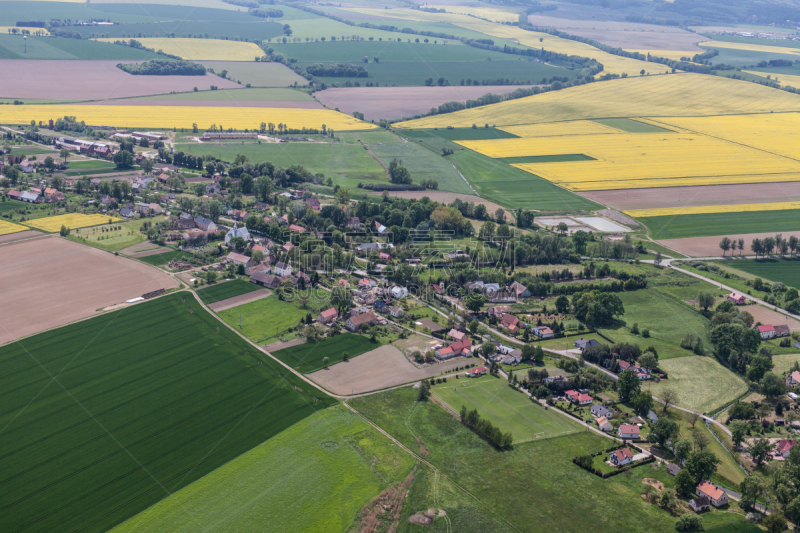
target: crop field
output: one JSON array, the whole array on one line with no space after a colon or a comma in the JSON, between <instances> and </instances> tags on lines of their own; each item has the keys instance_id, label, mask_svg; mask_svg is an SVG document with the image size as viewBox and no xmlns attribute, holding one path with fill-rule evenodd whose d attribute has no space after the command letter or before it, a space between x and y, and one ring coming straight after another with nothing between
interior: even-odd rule
<instances>
[{"instance_id":1,"label":"crop field","mask_svg":"<svg viewBox=\"0 0 800 533\"><path fill-rule=\"evenodd\" d=\"M672 117L682 115L697 116L800 111L800 96L747 82L719 77L694 74L671 74L662 76L639 76L590 84L481 107L399 123L395 125L402 128L471 127L473 123L503 126L613 117ZM708 94L726 94L725 99L709 99Z\"/></svg>"},{"instance_id":2,"label":"crop field","mask_svg":"<svg viewBox=\"0 0 800 533\"><path fill-rule=\"evenodd\" d=\"M790 286L800 289L800 260L791 258L771 258L767 259L747 259L737 260L733 267L758 277L775 282L781 282L788 286Z\"/></svg>"},{"instance_id":3,"label":"crop field","mask_svg":"<svg viewBox=\"0 0 800 533\"><path fill-rule=\"evenodd\" d=\"M786 210L781 211L730 213L720 213L689 215L678 215L650 218L644 217L637 220L649 227L651 237L657 240L666 239L676 239L717 235L722 236L731 236L740 234L763 233L789 232L800 230L800 210Z\"/></svg>"},{"instance_id":4,"label":"crop field","mask_svg":"<svg viewBox=\"0 0 800 533\"><path fill-rule=\"evenodd\" d=\"M171 101L176 102L183 101L189 103L198 101L207 102L234 102L238 105L242 102L246 102L250 105L256 105L249 102L264 102L268 108L270 102L288 102L292 101L301 102L313 102L315 98L300 90L285 88L241 88L233 90L224 90L155 95L131 100L119 101L119 103L130 102ZM243 63L233 62L232 65L243 65ZM271 65L269 62L262 65Z\"/></svg>"},{"instance_id":5,"label":"crop field","mask_svg":"<svg viewBox=\"0 0 800 533\"><path fill-rule=\"evenodd\" d=\"M571 122L565 122L541 124L533 124L513 126L506 126L498 128L517 137L529 139L538 138L545 138L579 135L619 134L623 132L619 129L612 127L593 121L573 121Z\"/></svg>"},{"instance_id":6,"label":"crop field","mask_svg":"<svg viewBox=\"0 0 800 533\"><path fill-rule=\"evenodd\" d=\"M660 366L669 374L669 379L655 383L649 382L643 387L647 390L651 390L654 396L659 396L660 392L667 388L671 388L677 392L679 398L676 404L694 411L705 412L725 405L747 390L747 386L742 379L716 362L713 357L695 356L690 356L661 361Z\"/></svg>"},{"instance_id":7,"label":"crop field","mask_svg":"<svg viewBox=\"0 0 800 533\"><path fill-rule=\"evenodd\" d=\"M451 379L447 383L435 386L432 391L435 396L439 398L458 414L463 404L468 410L477 409L481 416L490 420L504 432L510 431L514 438L514 444L532 441L538 438L546 438L578 432L584 430L581 426L568 418L534 403L522 393L511 389L505 379L489 376L475 379Z\"/></svg>"},{"instance_id":8,"label":"crop field","mask_svg":"<svg viewBox=\"0 0 800 533\"><path fill-rule=\"evenodd\" d=\"M800 76L787 73L780 73L773 71L763 71L743 70L742 72L758 76L765 79L769 78L773 81L780 83L783 86L791 86L796 88L800 86Z\"/></svg>"},{"instance_id":9,"label":"crop field","mask_svg":"<svg viewBox=\"0 0 800 533\"><path fill-rule=\"evenodd\" d=\"M329 365L331 366L342 361L344 352L348 353L350 358L357 356L380 347L380 343L374 342L364 336L351 333L346 333L332 337L328 337L317 342L311 342L287 348L274 352L273 355L291 367L303 373L311 373L324 367L323 361L325 357L329 358Z\"/></svg>"},{"instance_id":10,"label":"crop field","mask_svg":"<svg viewBox=\"0 0 800 533\"><path fill-rule=\"evenodd\" d=\"M175 55L187 60L234 61L250 61L255 62L255 57L261 57L266 54L255 43L214 39L165 38L136 38L144 47L162 51L169 54ZM121 40L126 43L125 39L111 38L96 39L101 42L113 42Z\"/></svg>"},{"instance_id":11,"label":"crop field","mask_svg":"<svg viewBox=\"0 0 800 533\"><path fill-rule=\"evenodd\" d=\"M630 133L665 133L672 132L673 130L650 123L649 119L637 118L638 119L622 118L608 118L604 119L594 119L594 122Z\"/></svg>"},{"instance_id":12,"label":"crop field","mask_svg":"<svg viewBox=\"0 0 800 533\"><path fill-rule=\"evenodd\" d=\"M412 458L361 418L342 406L335 406L314 413L256 447L113 529L113 533L141 533L166 531L185 533L196 531L199 523L207 531L262 532L265 523L269 523L269 531L277 533L293 533L298 531L339 532L348 530L360 509L389 484L402 480L414 466Z\"/></svg>"},{"instance_id":13,"label":"crop field","mask_svg":"<svg viewBox=\"0 0 800 533\"><path fill-rule=\"evenodd\" d=\"M54 37L41 37L29 36L27 40L27 52L22 36L0 35L0 58L7 59L36 59L87 60L91 59L104 60L148 60L163 57L149 51L93 41Z\"/></svg>"},{"instance_id":14,"label":"crop field","mask_svg":"<svg viewBox=\"0 0 800 533\"><path fill-rule=\"evenodd\" d=\"M288 302L279 300L276 295L219 312L219 317L224 321L235 328L253 342L262 343L279 335L289 328L294 326L310 312L314 315L311 309L303 310Z\"/></svg>"},{"instance_id":15,"label":"crop field","mask_svg":"<svg viewBox=\"0 0 800 533\"><path fill-rule=\"evenodd\" d=\"M14 233L28 230L28 227L17 224L0 219L0 235L5 235Z\"/></svg>"},{"instance_id":16,"label":"crop field","mask_svg":"<svg viewBox=\"0 0 800 533\"><path fill-rule=\"evenodd\" d=\"M223 41L237 37L242 41L255 41L283 35L282 29L283 23L272 22L261 18L250 17L244 20L190 20L175 19L167 21L161 20L147 22L123 23L98 28L93 26L76 26L74 31L82 34L85 39L101 36L105 38L122 39L133 37L140 35L144 38L150 38L157 39L163 36L170 35L174 32L176 37L182 37ZM155 46L157 51L162 46ZM246 14L244 10L239 14Z\"/></svg>"},{"instance_id":17,"label":"crop field","mask_svg":"<svg viewBox=\"0 0 800 533\"><path fill-rule=\"evenodd\" d=\"M5 509L0 520L3 530L104 531L143 510L178 489L198 479L316 411L331 405L334 401L297 380L225 328L217 327L213 318L188 294L176 294L59 329L4 347L0 353L6 373L3 378L3 425L10 443L1 460L3 476L0 487ZM55 374L60 387L47 387Z\"/></svg>"},{"instance_id":18,"label":"crop field","mask_svg":"<svg viewBox=\"0 0 800 533\"><path fill-rule=\"evenodd\" d=\"M38 219L31 221L27 221L25 225L44 231L52 233L60 231L62 225L70 229L89 227L120 221L121 219L99 214L92 215L88 215L77 213L68 214Z\"/></svg>"},{"instance_id":19,"label":"crop field","mask_svg":"<svg viewBox=\"0 0 800 533\"><path fill-rule=\"evenodd\" d=\"M464 15L470 15L482 19L484 19L499 23L514 23L519 21L519 13L510 9L506 10L501 8L473 7L454 5L429 5L429 7L439 9L444 9L449 13L454 13Z\"/></svg>"},{"instance_id":20,"label":"crop field","mask_svg":"<svg viewBox=\"0 0 800 533\"><path fill-rule=\"evenodd\" d=\"M698 43L698 46L706 48L743 50L773 54L796 55L800 56L800 48L789 46L775 46L760 44L753 42L728 42L727 41L707 41Z\"/></svg>"},{"instance_id":21,"label":"crop field","mask_svg":"<svg viewBox=\"0 0 800 533\"><path fill-rule=\"evenodd\" d=\"M431 37L428 43L385 41L334 41L303 43L269 44L271 48L285 57L295 59L299 62L343 62L360 63L365 55L371 63L363 65L369 70L378 64L373 63L373 58L378 57L380 62L468 62L473 61L486 63L488 57L493 61L508 61L510 56L499 52L462 45L458 43L443 45L442 40ZM409 35L413 40L418 37L427 38L422 36ZM434 44L434 40L438 40L438 44ZM360 30L364 28L353 28Z\"/></svg>"},{"instance_id":22,"label":"crop field","mask_svg":"<svg viewBox=\"0 0 800 533\"><path fill-rule=\"evenodd\" d=\"M197 295L206 305L251 292L263 289L259 285L240 279L215 284L197 291Z\"/></svg>"},{"instance_id":23,"label":"crop field","mask_svg":"<svg viewBox=\"0 0 800 533\"><path fill-rule=\"evenodd\" d=\"M172 250L163 253L145 256L137 258L138 260L154 266L164 265L174 260L180 260L192 257L192 254L181 250Z\"/></svg>"},{"instance_id":24,"label":"crop field","mask_svg":"<svg viewBox=\"0 0 800 533\"><path fill-rule=\"evenodd\" d=\"M306 86L309 82L281 63L267 62L254 62L250 61L200 61L205 67L212 68L217 73L228 70L228 78L240 81L243 85L250 84L254 87L288 87L296 83L301 86Z\"/></svg>"},{"instance_id":25,"label":"crop field","mask_svg":"<svg viewBox=\"0 0 800 533\"><path fill-rule=\"evenodd\" d=\"M394 158L401 160L408 169L416 182L426 179L435 179L439 185L439 190L468 194L472 192L469 186L460 175L449 159L444 157L439 153L434 153L418 143L402 142L369 144L369 148L387 167Z\"/></svg>"},{"instance_id":26,"label":"crop field","mask_svg":"<svg viewBox=\"0 0 800 533\"><path fill-rule=\"evenodd\" d=\"M201 107L179 106L172 107L120 106L44 105L25 105L24 110L16 109L21 106L0 106L0 123L7 124L29 123L30 120L45 121L65 116L76 116L78 121L84 120L104 124L112 124L118 127L123 126L150 128L192 128L193 123L204 129L216 123L217 127L243 129L258 129L262 122L278 124L283 123L292 129L315 128L320 129L323 124L336 131L361 130L376 129L376 125L360 121L350 116L330 110L297 109L254 107Z\"/></svg>"},{"instance_id":27,"label":"crop field","mask_svg":"<svg viewBox=\"0 0 800 533\"><path fill-rule=\"evenodd\" d=\"M693 206L643 209L625 210L624 213L634 218L667 216L676 215L685 215L719 213L756 212L771 211L794 210L800 210L800 202L779 202L777 203L737 204L702 206Z\"/></svg>"},{"instance_id":28,"label":"crop field","mask_svg":"<svg viewBox=\"0 0 800 533\"><path fill-rule=\"evenodd\" d=\"M733 240L741 238L745 240L745 253L750 254L749 245L754 238L775 237L775 232L769 231L758 233L730 233L724 232L724 228L715 228L714 232L719 232L714 236L694 237L667 239L660 239L659 242L663 245L682 254L695 257L700 257L719 256L722 252L718 245L720 241L720 236L724 235ZM800 231L782 231L783 238L788 238L793 235L800 238Z\"/></svg>"}]
</instances>

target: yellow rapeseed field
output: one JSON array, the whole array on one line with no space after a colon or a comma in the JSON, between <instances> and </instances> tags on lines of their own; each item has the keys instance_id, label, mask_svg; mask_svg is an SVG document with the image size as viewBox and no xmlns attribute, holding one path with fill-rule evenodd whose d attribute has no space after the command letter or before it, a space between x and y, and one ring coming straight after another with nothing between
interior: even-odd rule
<instances>
[{"instance_id":1,"label":"yellow rapeseed field","mask_svg":"<svg viewBox=\"0 0 800 533\"><path fill-rule=\"evenodd\" d=\"M53 233L60 231L62 224L70 229L80 228L100 225L120 221L121 219L98 214L88 215L76 213L61 215L28 221L24 222L28 226L48 232Z\"/></svg>"},{"instance_id":2,"label":"yellow rapeseed field","mask_svg":"<svg viewBox=\"0 0 800 533\"><path fill-rule=\"evenodd\" d=\"M499 24L464 15L452 13L428 13L423 11L402 8L395 9L351 8L347 10L383 18L397 18L405 20L440 22L448 23L525 46L566 54L593 58L604 65L604 73L636 75L643 69L650 73L658 73L667 70L666 66L609 54L587 44L567 39L563 39L546 33L527 31L515 26ZM449 12L452 6L444 6Z\"/></svg>"},{"instance_id":3,"label":"yellow rapeseed field","mask_svg":"<svg viewBox=\"0 0 800 533\"><path fill-rule=\"evenodd\" d=\"M778 82L782 86L791 86L796 88L800 88L800 76L796 75L789 75L781 73L769 72L747 71L742 71L744 72L765 78L770 75L772 80Z\"/></svg>"},{"instance_id":4,"label":"yellow rapeseed field","mask_svg":"<svg viewBox=\"0 0 800 533\"><path fill-rule=\"evenodd\" d=\"M495 22L510 22L514 23L519 21L519 13L512 12L499 9L480 7L470 7L455 5L428 5L429 8L444 9L449 13L465 15L471 15Z\"/></svg>"},{"instance_id":5,"label":"yellow rapeseed field","mask_svg":"<svg viewBox=\"0 0 800 533\"><path fill-rule=\"evenodd\" d=\"M784 47L777 46L761 45L754 43L725 42L721 41L708 41L698 43L698 46L708 48L720 48L740 50L745 50L777 54L800 55L800 49L796 48Z\"/></svg>"},{"instance_id":6,"label":"yellow rapeseed field","mask_svg":"<svg viewBox=\"0 0 800 533\"><path fill-rule=\"evenodd\" d=\"M395 124L399 128L470 127L474 124L486 124L502 126L612 117L697 116L731 114L800 111L800 95L794 94L744 81L705 75L684 73L628 78L594 83L465 110L454 113L431 116Z\"/></svg>"},{"instance_id":7,"label":"yellow rapeseed field","mask_svg":"<svg viewBox=\"0 0 800 533\"><path fill-rule=\"evenodd\" d=\"M723 213L776 211L783 210L793 210L800 209L800 202L783 202L779 203L738 204L726 205L698 206L628 210L624 211L625 214L634 217L649 217L679 215Z\"/></svg>"},{"instance_id":8,"label":"yellow rapeseed field","mask_svg":"<svg viewBox=\"0 0 800 533\"><path fill-rule=\"evenodd\" d=\"M291 129L313 128L320 129L323 124L336 131L364 130L377 128L374 124L363 122L353 117L336 111L325 109L262 108L258 107L128 106L58 105L38 105L10 106L0 106L0 124L29 124L31 120L45 121L65 116L75 116L77 120L92 124L112 125L118 127L161 128L191 128L194 122L203 130L213 125L224 128L247 129L258 129L261 123L285 124Z\"/></svg>"},{"instance_id":9,"label":"yellow rapeseed field","mask_svg":"<svg viewBox=\"0 0 800 533\"><path fill-rule=\"evenodd\" d=\"M31 35L38 35L49 36L50 34L48 30L44 28L34 27L20 27L4 26L0 26L0 34L11 34L11 30L15 29L19 31L25 30L29 31Z\"/></svg>"},{"instance_id":10,"label":"yellow rapeseed field","mask_svg":"<svg viewBox=\"0 0 800 533\"><path fill-rule=\"evenodd\" d=\"M20 225L0 219L0 235L5 235L28 230L29 228L25 226Z\"/></svg>"},{"instance_id":11,"label":"yellow rapeseed field","mask_svg":"<svg viewBox=\"0 0 800 533\"><path fill-rule=\"evenodd\" d=\"M255 61L255 57L263 57L266 53L254 43L247 42L213 39L173 38L136 38L137 41L141 42L143 46L181 57L187 60L249 61ZM113 42L123 40L118 38L99 38L98 41Z\"/></svg>"},{"instance_id":12,"label":"yellow rapeseed field","mask_svg":"<svg viewBox=\"0 0 800 533\"><path fill-rule=\"evenodd\" d=\"M727 140L769 152L793 158L800 159L800 113L770 113L735 116L695 117L674 117L653 119L654 123L680 127L687 131L703 134Z\"/></svg>"},{"instance_id":13,"label":"yellow rapeseed field","mask_svg":"<svg viewBox=\"0 0 800 533\"><path fill-rule=\"evenodd\" d=\"M622 131L593 121L574 121L570 122L565 122L511 126L505 126L498 129L517 136L525 138L554 137L576 135L607 134L613 134L622 133Z\"/></svg>"},{"instance_id":14,"label":"yellow rapeseed field","mask_svg":"<svg viewBox=\"0 0 800 533\"><path fill-rule=\"evenodd\" d=\"M747 182L751 183L773 181L773 175L800 173L800 162L776 155L702 135L669 133L661 134L626 134L613 135L592 135L526 139L522 138L478 141L458 141L461 145L493 158L582 154L592 157L596 161L587 161L515 164L516 167L575 191L688 185L707 185L721 183Z\"/></svg>"}]
</instances>

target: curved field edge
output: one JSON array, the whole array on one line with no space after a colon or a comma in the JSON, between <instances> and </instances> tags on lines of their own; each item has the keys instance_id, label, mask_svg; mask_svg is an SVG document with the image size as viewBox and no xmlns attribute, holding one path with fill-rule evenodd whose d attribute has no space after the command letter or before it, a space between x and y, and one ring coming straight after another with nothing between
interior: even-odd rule
<instances>
[{"instance_id":1,"label":"curved field edge","mask_svg":"<svg viewBox=\"0 0 800 533\"><path fill-rule=\"evenodd\" d=\"M357 415L339 405L315 413L113 529L113 533L161 531L186 532L195 531L197 522L203 524L203 531L261 532L267 523L271 532L315 531L340 533L351 527L360 509L387 486L402 479L413 468L413 459Z\"/></svg>"},{"instance_id":2,"label":"curved field edge","mask_svg":"<svg viewBox=\"0 0 800 533\"><path fill-rule=\"evenodd\" d=\"M675 390L678 395L677 405L694 411L703 413L731 402L747 390L747 386L743 380L732 372L721 365L712 357L694 356L688 356L661 361L660 366L669 374L669 379L656 383L652 383L646 386L657 397L667 388Z\"/></svg>"}]
</instances>

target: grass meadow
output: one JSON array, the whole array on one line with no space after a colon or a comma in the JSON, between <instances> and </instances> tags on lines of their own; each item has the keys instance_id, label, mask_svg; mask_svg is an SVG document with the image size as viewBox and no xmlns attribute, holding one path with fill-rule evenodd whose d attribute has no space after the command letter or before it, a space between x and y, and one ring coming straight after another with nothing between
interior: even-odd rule
<instances>
[{"instance_id":1,"label":"grass meadow","mask_svg":"<svg viewBox=\"0 0 800 533\"><path fill-rule=\"evenodd\" d=\"M268 45L285 57L295 59L299 62L315 63L320 62L341 62L362 63L363 57L367 56L370 64L363 64L368 70L377 64L373 63L373 58L378 57L381 63L392 62L486 62L488 57L493 61L508 61L509 55L498 52L460 45L441 45L441 38L438 45L433 44L434 38L429 38L429 43L417 43L378 41L331 41L306 43L272 44ZM413 40L418 37L422 40L426 37L409 35Z\"/></svg>"},{"instance_id":2,"label":"grass meadow","mask_svg":"<svg viewBox=\"0 0 800 533\"><path fill-rule=\"evenodd\" d=\"M140 220L73 230L68 239L108 251L118 251L144 241L148 238L140 231L143 221ZM165 217L155 217L150 220L154 222L163 221Z\"/></svg>"},{"instance_id":3,"label":"grass meadow","mask_svg":"<svg viewBox=\"0 0 800 533\"><path fill-rule=\"evenodd\" d=\"M389 484L402 480L413 468L413 459L362 419L342 406L335 406L313 414L114 529L114 533L171 531L176 533L196 531L200 523L204 531L235 531L243 533L264 531L264 524L269 524L269 531L277 533L308 531L337 533L349 530L359 510Z\"/></svg>"},{"instance_id":4,"label":"grass meadow","mask_svg":"<svg viewBox=\"0 0 800 533\"><path fill-rule=\"evenodd\" d=\"M636 219L650 228L650 236L655 239L665 239L710 236L718 236L752 233L792 231L800 230L800 210L784 210L782 211L754 212L720 213L653 217Z\"/></svg>"},{"instance_id":5,"label":"grass meadow","mask_svg":"<svg viewBox=\"0 0 800 533\"><path fill-rule=\"evenodd\" d=\"M311 309L303 310L289 302L279 300L277 296L272 296L218 312L220 318L235 328L253 342L262 343L279 335L294 326L310 312L315 315Z\"/></svg>"},{"instance_id":6,"label":"grass meadow","mask_svg":"<svg viewBox=\"0 0 800 533\"><path fill-rule=\"evenodd\" d=\"M792 354L774 355L772 359L774 366L773 371L777 374L782 374L788 372L793 367L795 362L800 362L800 353L796 353Z\"/></svg>"},{"instance_id":7,"label":"grass meadow","mask_svg":"<svg viewBox=\"0 0 800 533\"><path fill-rule=\"evenodd\" d=\"M0 419L7 444L0 460L1 529L5 531L106 531L256 446L318 410L334 404L332 399L313 390L215 321L191 296L178 293L28 338L0 348L2 404Z\"/></svg>"},{"instance_id":8,"label":"grass meadow","mask_svg":"<svg viewBox=\"0 0 800 533\"><path fill-rule=\"evenodd\" d=\"M209 286L197 291L197 295L206 305L251 292L262 289L259 285L249 282L243 279L235 279L235 280L219 283Z\"/></svg>"},{"instance_id":9,"label":"grass meadow","mask_svg":"<svg viewBox=\"0 0 800 533\"><path fill-rule=\"evenodd\" d=\"M192 257L191 253L179 250L173 250L171 251L147 256L136 259L152 265L157 266L165 265L171 261L187 259Z\"/></svg>"},{"instance_id":10,"label":"grass meadow","mask_svg":"<svg viewBox=\"0 0 800 533\"><path fill-rule=\"evenodd\" d=\"M238 102L259 101L314 101L313 97L302 91L288 88L244 88L240 89L233 89L156 95L138 98L142 100L166 100L189 101L234 101ZM231 65L238 65L245 66L249 64L238 62L230 62ZM186 135L178 136L178 138L189 136L196 137L198 134L190 133ZM223 69L230 69L226 66L222 68L212 67L219 72ZM215 65L219 62L203 62L209 65Z\"/></svg>"},{"instance_id":11,"label":"grass meadow","mask_svg":"<svg viewBox=\"0 0 800 533\"><path fill-rule=\"evenodd\" d=\"M310 373L324 368L323 359L329 357L329 366L343 361L343 353L348 352L350 358L354 357L375 349L382 345L378 342L373 342L365 336L349 333L345 333L333 337L329 337L317 342L303 344L287 348L274 352L273 355L291 367L303 373Z\"/></svg>"},{"instance_id":12,"label":"grass meadow","mask_svg":"<svg viewBox=\"0 0 800 533\"><path fill-rule=\"evenodd\" d=\"M675 390L678 395L677 405L699 412L708 413L723 407L747 390L747 386L741 378L722 366L711 356L689 356L661 361L659 366L668 373L669 379L663 380L658 383L648 383L643 387L652 391L655 396L659 396L660 392L668 388Z\"/></svg>"},{"instance_id":13,"label":"grass meadow","mask_svg":"<svg viewBox=\"0 0 800 533\"><path fill-rule=\"evenodd\" d=\"M65 60L73 59L112 60L147 60L156 59L163 56L143 50L101 42L55 37L41 37L29 36L27 40L27 52L25 52L25 44L21 36L0 35L0 59L42 59Z\"/></svg>"},{"instance_id":14,"label":"grass meadow","mask_svg":"<svg viewBox=\"0 0 800 533\"><path fill-rule=\"evenodd\" d=\"M744 259L738 260L732 266L737 269L748 273L754 276L774 282L781 282L788 286L800 288L800 260L788 258L770 258L768 259Z\"/></svg>"},{"instance_id":15,"label":"grass meadow","mask_svg":"<svg viewBox=\"0 0 800 533\"><path fill-rule=\"evenodd\" d=\"M594 119L593 122L594 122L621 130L630 133L665 133L671 131L664 128L642 122L637 120L625 118L610 118L606 119Z\"/></svg>"},{"instance_id":16,"label":"grass meadow","mask_svg":"<svg viewBox=\"0 0 800 533\"><path fill-rule=\"evenodd\" d=\"M409 170L415 182L419 182L424 179L434 179L438 182L439 190L468 194L472 194L470 187L460 175L458 171L448 158L442 156L441 152L437 154L418 144L407 142L402 142L398 142L374 144L368 144L370 149L387 167L394 158L400 159Z\"/></svg>"},{"instance_id":17,"label":"grass meadow","mask_svg":"<svg viewBox=\"0 0 800 533\"><path fill-rule=\"evenodd\" d=\"M451 379L445 384L438 384L432 389L433 394L458 413L463 405L470 409L477 409L481 416L488 419L504 433L510 431L514 438L514 445L535 440L539 437L544 438L580 432L584 428L570 419L531 401L525 394L511 389L506 380L491 375L476 379Z\"/></svg>"}]
</instances>

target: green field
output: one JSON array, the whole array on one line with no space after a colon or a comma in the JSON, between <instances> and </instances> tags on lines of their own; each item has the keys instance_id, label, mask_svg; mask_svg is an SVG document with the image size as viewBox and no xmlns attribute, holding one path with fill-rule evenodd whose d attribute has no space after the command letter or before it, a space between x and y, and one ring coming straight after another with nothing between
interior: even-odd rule
<instances>
[{"instance_id":1,"label":"green field","mask_svg":"<svg viewBox=\"0 0 800 533\"><path fill-rule=\"evenodd\" d=\"M377 342L373 342L365 336L349 333L323 339L317 342L298 345L274 352L273 355L291 367L303 373L310 373L324 368L323 358L329 357L329 366L343 361L343 352L348 352L350 358L354 357L382 346Z\"/></svg>"},{"instance_id":2,"label":"green field","mask_svg":"<svg viewBox=\"0 0 800 533\"><path fill-rule=\"evenodd\" d=\"M6 444L0 463L2 506L0 529L7 531L105 531L247 451L316 411L331 405L334 400L313 390L222 326L189 295L178 293L18 341L1 349L3 410L0 419Z\"/></svg>"},{"instance_id":3,"label":"green field","mask_svg":"<svg viewBox=\"0 0 800 533\"><path fill-rule=\"evenodd\" d=\"M782 374L789 371L793 367L795 362L800 362L800 350L797 350L798 353L791 354L775 355L772 358L774 366L773 371L777 374Z\"/></svg>"},{"instance_id":4,"label":"green field","mask_svg":"<svg viewBox=\"0 0 800 533\"><path fill-rule=\"evenodd\" d=\"M471 505L445 507L449 521L439 518L434 524L436 530L464 533L495 531L544 531L558 533L585 531L599 533L673 531L675 518L641 498L641 484L629 487L602 480L571 463L573 457L603 450L611 446L611 441L594 433L586 432L516 445L509 451L497 451L434 402L415 402L417 391L410 386L385 393L354 399L348 403L415 452L424 445L428 452L426 459L446 472L450 481L472 496ZM409 514L439 506L434 479L422 483L414 482L409 495L410 505L403 510L403 523ZM420 527L405 526L400 531L428 531ZM598 509L614 509L614 513L598 512Z\"/></svg>"},{"instance_id":5,"label":"green field","mask_svg":"<svg viewBox=\"0 0 800 533\"><path fill-rule=\"evenodd\" d=\"M198 290L197 295L206 305L251 292L262 289L262 287L239 278L234 280L220 283Z\"/></svg>"},{"instance_id":6,"label":"green field","mask_svg":"<svg viewBox=\"0 0 800 533\"><path fill-rule=\"evenodd\" d=\"M476 128L463 128L443 129L423 130L423 132L427 131L439 138L451 141L462 140L490 140L497 139L518 138L518 136L493 127L488 128L483 125L476 125ZM407 133L412 137L420 138L414 130L400 130L400 135L406 135ZM424 133L421 138L424 138Z\"/></svg>"},{"instance_id":7,"label":"green field","mask_svg":"<svg viewBox=\"0 0 800 533\"><path fill-rule=\"evenodd\" d=\"M796 258L771 258L767 259L745 259L737 260L733 263L727 266L743 271L760 278L774 282L781 282L788 286L790 286L800 289L800 261Z\"/></svg>"},{"instance_id":8,"label":"green field","mask_svg":"<svg viewBox=\"0 0 800 533\"><path fill-rule=\"evenodd\" d=\"M202 36L207 38L232 39L254 41L283 35L282 29L283 25L260 18L249 16L245 13L238 13L248 17L241 21L192 20L188 21L178 19L167 21L159 21L140 23L124 23L101 27L89 26L79 26L71 27L71 31L75 31L82 34L85 39L100 36L114 38L124 38L141 35L143 37L163 37L167 34L175 33L177 38L186 37Z\"/></svg>"},{"instance_id":9,"label":"green field","mask_svg":"<svg viewBox=\"0 0 800 533\"><path fill-rule=\"evenodd\" d=\"M108 251L118 251L130 246L143 242L147 239L146 235L140 232L142 221L140 220L73 230L68 239ZM166 217L153 217L152 222L162 222ZM141 259L144 260L155 256L150 256ZM156 265L162 263L153 263L147 262Z\"/></svg>"},{"instance_id":10,"label":"green field","mask_svg":"<svg viewBox=\"0 0 800 533\"><path fill-rule=\"evenodd\" d=\"M634 133L661 133L670 132L670 130L628 118L610 118L606 119L593 119L593 121L601 124L627 132Z\"/></svg>"},{"instance_id":11,"label":"green field","mask_svg":"<svg viewBox=\"0 0 800 533\"><path fill-rule=\"evenodd\" d=\"M362 419L341 405L317 412L114 529L114 533L137 532L195 532L201 523L203 531L262 532L267 522L271 533L293 533L298 531L337 532L347 531L360 509L389 484L402 480L412 469L413 459Z\"/></svg>"},{"instance_id":12,"label":"green field","mask_svg":"<svg viewBox=\"0 0 800 533\"><path fill-rule=\"evenodd\" d=\"M542 438L547 438L579 432L583 429L579 424L566 417L533 402L523 393L512 390L505 379L492 376L487 376L476 379L450 380L447 384L436 385L433 389L433 393L458 413L463 405L469 410L477 409L481 416L488 419L504 433L510 431L514 438L514 444L520 444Z\"/></svg>"},{"instance_id":13,"label":"green field","mask_svg":"<svg viewBox=\"0 0 800 533\"><path fill-rule=\"evenodd\" d=\"M115 164L110 162L98 160L75 160L71 161L68 161L69 167L70 170L93 169L97 169L116 168Z\"/></svg>"},{"instance_id":14,"label":"green field","mask_svg":"<svg viewBox=\"0 0 800 533\"><path fill-rule=\"evenodd\" d=\"M376 144L372 143L368 144L370 150L388 167L392 160L397 157L409 170L413 180L417 183L424 179L433 179L437 181L439 190L468 194L472 194L472 191L447 157L443 157L441 153L436 154L421 145L409 142L401 142L396 138L397 142Z\"/></svg>"},{"instance_id":15,"label":"green field","mask_svg":"<svg viewBox=\"0 0 800 533\"><path fill-rule=\"evenodd\" d=\"M193 254L183 251L176 250L138 258L138 260L156 266L164 265L174 260L182 260L191 258Z\"/></svg>"},{"instance_id":16,"label":"green field","mask_svg":"<svg viewBox=\"0 0 800 533\"><path fill-rule=\"evenodd\" d=\"M239 81L243 86L249 83L254 87L284 88L296 83L301 86L308 84L307 80L280 63L259 62L221 61L200 61L205 67L214 69L215 73L220 73L224 70L228 71L227 77Z\"/></svg>"},{"instance_id":17,"label":"green field","mask_svg":"<svg viewBox=\"0 0 800 533\"><path fill-rule=\"evenodd\" d=\"M723 213L648 217L636 219L650 228L650 234L653 239L666 239L705 236L722 236L743 233L751 233L795 231L800 230L800 210L783 210L785 211Z\"/></svg>"},{"instance_id":18,"label":"green field","mask_svg":"<svg viewBox=\"0 0 800 533\"><path fill-rule=\"evenodd\" d=\"M291 303L279 300L275 295L219 312L218 314L225 322L234 327L253 342L262 343L267 339L271 339L293 327L310 312L314 313L310 310L302 310ZM240 321L241 315L241 328L239 327Z\"/></svg>"},{"instance_id":19,"label":"green field","mask_svg":"<svg viewBox=\"0 0 800 533\"><path fill-rule=\"evenodd\" d=\"M643 387L652 391L654 395L658 396L659 392L667 388L674 389L678 394L678 405L699 412L705 412L722 407L727 403L732 401L739 395L747 390L747 386L741 378L722 366L711 356L690 356L660 361L660 367L668 373L669 379L656 383L649 382Z\"/></svg>"},{"instance_id":20,"label":"green field","mask_svg":"<svg viewBox=\"0 0 800 533\"><path fill-rule=\"evenodd\" d=\"M285 88L244 88L212 91L203 91L184 93L157 95L139 98L136 100L168 100L191 101L233 101L240 102L263 101L314 101L313 97L302 91ZM221 68L216 70L221 73Z\"/></svg>"},{"instance_id":21,"label":"green field","mask_svg":"<svg viewBox=\"0 0 800 533\"><path fill-rule=\"evenodd\" d=\"M408 35L411 39L420 38L421 43L366 41L335 41L289 44L273 44L269 46L285 57L294 59L302 63L310 63L321 62L325 63L342 62L361 63L364 56L368 57L370 63L363 65L369 69L373 66L373 57L378 57L381 62L459 62L486 61L488 57L493 61L508 61L509 57L514 57L503 53L466 46L441 45L441 38L438 45L433 44L434 38L428 38L430 42L426 44L422 41L427 37L416 35Z\"/></svg>"},{"instance_id":22,"label":"green field","mask_svg":"<svg viewBox=\"0 0 800 533\"><path fill-rule=\"evenodd\" d=\"M528 156L509 158L501 158L501 160L508 164L544 163L559 162L582 161L592 161L596 159L584 154L564 154L562 155L532 156Z\"/></svg>"},{"instance_id":23,"label":"green field","mask_svg":"<svg viewBox=\"0 0 800 533\"><path fill-rule=\"evenodd\" d=\"M2 34L0 38L0 59L79 59L134 60L145 60L163 57L151 52L109 43L85 40L51 37L39 37L29 36L27 40L27 52L24 51L25 44L21 36Z\"/></svg>"}]
</instances>

